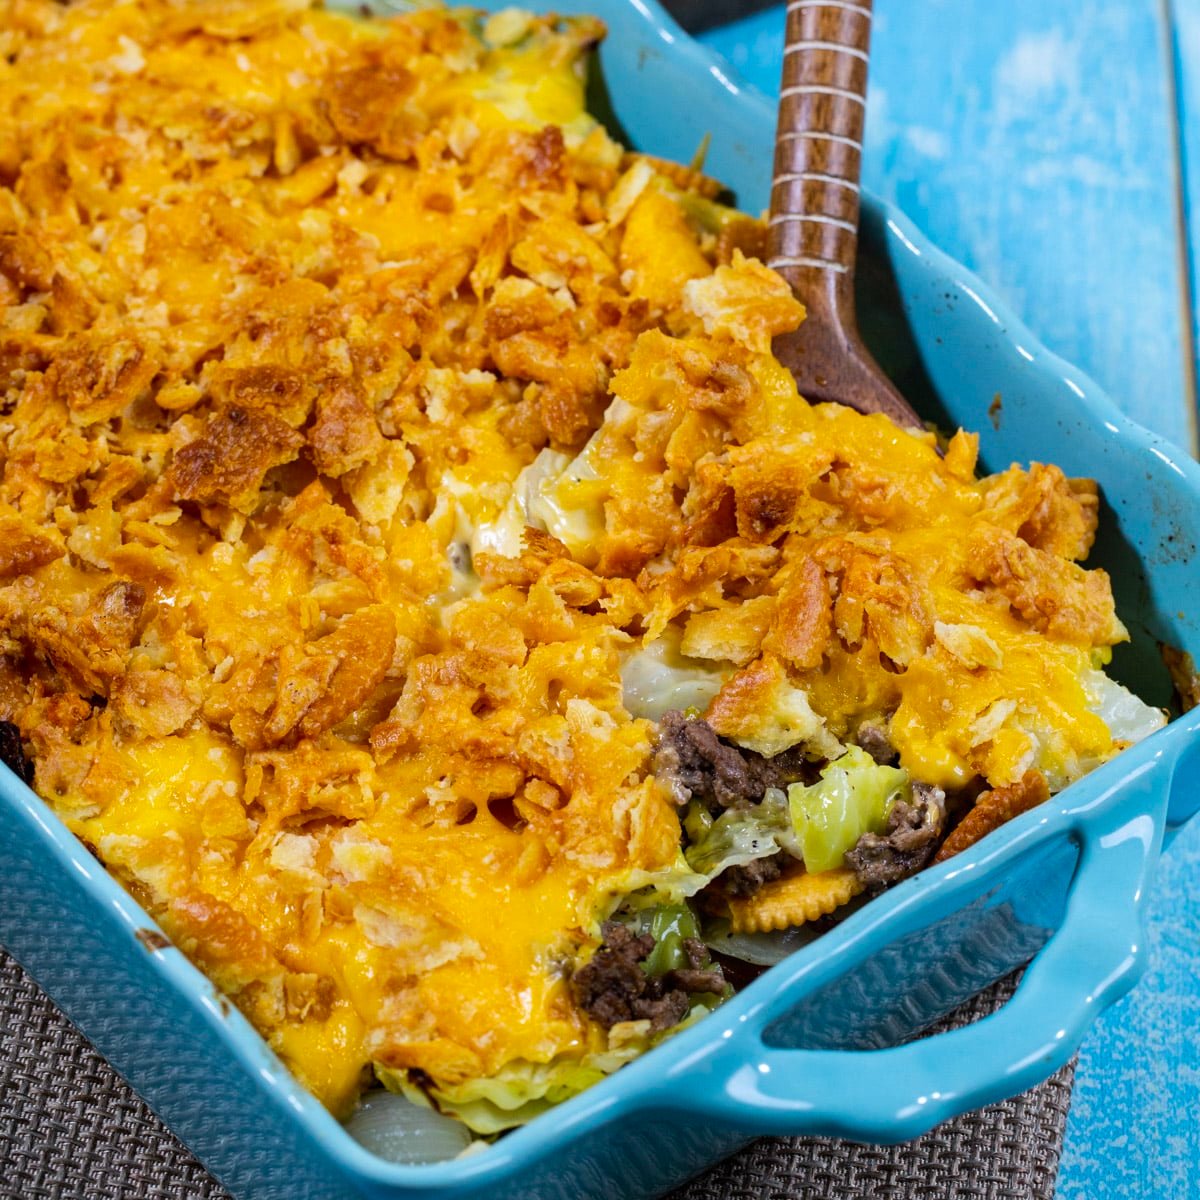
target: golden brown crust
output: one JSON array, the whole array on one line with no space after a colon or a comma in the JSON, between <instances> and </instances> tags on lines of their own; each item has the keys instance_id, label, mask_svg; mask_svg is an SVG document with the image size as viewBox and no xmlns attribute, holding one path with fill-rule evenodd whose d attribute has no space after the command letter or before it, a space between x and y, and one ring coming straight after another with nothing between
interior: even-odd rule
<instances>
[{"instance_id":1,"label":"golden brown crust","mask_svg":"<svg viewBox=\"0 0 1200 1200\"><path fill-rule=\"evenodd\" d=\"M934 863L940 863L967 849L985 836L1022 813L1046 801L1050 794L1046 779L1040 771L1030 770L1017 783L996 788L983 792L976 800L972 807L946 839L933 859Z\"/></svg>"},{"instance_id":2,"label":"golden brown crust","mask_svg":"<svg viewBox=\"0 0 1200 1200\"><path fill-rule=\"evenodd\" d=\"M1115 615L1109 578L1103 570L1086 571L995 526L981 521L973 530L967 568L973 578L993 584L1033 627L1058 638L1084 643L1110 643L1121 639L1121 627Z\"/></svg>"},{"instance_id":3,"label":"golden brown crust","mask_svg":"<svg viewBox=\"0 0 1200 1200\"><path fill-rule=\"evenodd\" d=\"M412 116L403 109L403 100L414 88L416 79L412 72L398 64L369 63L335 72L329 77L325 91L330 119L336 132L349 143L367 143L387 157L411 157Z\"/></svg>"},{"instance_id":4,"label":"golden brown crust","mask_svg":"<svg viewBox=\"0 0 1200 1200\"><path fill-rule=\"evenodd\" d=\"M781 588L770 633L763 641L763 647L779 656L783 661L800 670L815 668L821 664L833 630L832 605L824 572L813 557L805 557L793 566Z\"/></svg>"},{"instance_id":5,"label":"golden brown crust","mask_svg":"<svg viewBox=\"0 0 1200 1200\"><path fill-rule=\"evenodd\" d=\"M395 640L395 618L385 605L371 605L359 609L345 618L333 632L306 647L309 656L329 660L334 665L319 695L299 718L297 727L301 736L311 739L332 728L360 707L375 691L391 667Z\"/></svg>"},{"instance_id":6,"label":"golden brown crust","mask_svg":"<svg viewBox=\"0 0 1200 1200\"><path fill-rule=\"evenodd\" d=\"M51 292L56 272L55 265L49 253L31 236L22 232L11 231L0 233L0 273L11 286L23 292Z\"/></svg>"},{"instance_id":7,"label":"golden brown crust","mask_svg":"<svg viewBox=\"0 0 1200 1200\"><path fill-rule=\"evenodd\" d=\"M1094 480L1068 479L1058 466L1032 463L1027 473L1016 465L991 480L985 495L984 510L988 520L1017 535L1033 547L1074 561L1084 561L1092 545L1098 522L1098 493Z\"/></svg>"},{"instance_id":8,"label":"golden brown crust","mask_svg":"<svg viewBox=\"0 0 1200 1200\"><path fill-rule=\"evenodd\" d=\"M153 348L127 338L81 335L68 338L58 350L44 380L51 394L65 403L74 418L86 425L110 420L146 394L160 367Z\"/></svg>"},{"instance_id":9,"label":"golden brown crust","mask_svg":"<svg viewBox=\"0 0 1200 1200\"><path fill-rule=\"evenodd\" d=\"M0 512L0 581L27 574L62 556L66 548L55 538L15 512Z\"/></svg>"},{"instance_id":10,"label":"golden brown crust","mask_svg":"<svg viewBox=\"0 0 1200 1200\"><path fill-rule=\"evenodd\" d=\"M116 728L128 740L141 740L165 737L183 729L196 713L198 705L196 689L173 672L162 669L130 670L115 683L110 699Z\"/></svg>"},{"instance_id":11,"label":"golden brown crust","mask_svg":"<svg viewBox=\"0 0 1200 1200\"><path fill-rule=\"evenodd\" d=\"M798 472L796 458L783 447L762 440L731 451L728 479L734 493L738 535L750 541L771 544L787 532L804 524L810 509L810 487L832 464L834 453L828 449L819 450L805 466L805 474Z\"/></svg>"},{"instance_id":12,"label":"golden brown crust","mask_svg":"<svg viewBox=\"0 0 1200 1200\"><path fill-rule=\"evenodd\" d=\"M641 153L628 152L622 156L621 165L623 171L639 163L646 163L658 174L669 180L682 191L695 193L709 199L714 199L726 189L720 181L706 175L697 169L659 157Z\"/></svg>"},{"instance_id":13,"label":"golden brown crust","mask_svg":"<svg viewBox=\"0 0 1200 1200\"><path fill-rule=\"evenodd\" d=\"M223 408L247 411L264 411L279 418L296 429L305 423L320 391L319 381L297 368L269 362L249 366L216 368L209 373L209 386L212 397ZM161 406L161 392L157 400Z\"/></svg>"},{"instance_id":14,"label":"golden brown crust","mask_svg":"<svg viewBox=\"0 0 1200 1200\"><path fill-rule=\"evenodd\" d=\"M257 503L264 476L271 468L296 459L303 444L302 438L280 419L267 413L232 408L213 416L199 437L183 446L175 455L170 472L175 497L207 505L221 504L246 512L251 512Z\"/></svg>"},{"instance_id":15,"label":"golden brown crust","mask_svg":"<svg viewBox=\"0 0 1200 1200\"><path fill-rule=\"evenodd\" d=\"M335 478L375 460L382 453L385 444L375 417L359 394L350 387L340 386L322 395L317 401L317 416L306 437L314 466L322 473Z\"/></svg>"}]
</instances>

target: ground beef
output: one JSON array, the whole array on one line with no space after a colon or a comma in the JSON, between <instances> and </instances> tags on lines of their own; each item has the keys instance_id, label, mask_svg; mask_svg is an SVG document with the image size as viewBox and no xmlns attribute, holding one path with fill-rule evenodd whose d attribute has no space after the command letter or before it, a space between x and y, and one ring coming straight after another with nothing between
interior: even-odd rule
<instances>
[{"instance_id":1,"label":"ground beef","mask_svg":"<svg viewBox=\"0 0 1200 1200\"><path fill-rule=\"evenodd\" d=\"M867 887L881 887L895 883L915 873L926 865L935 851L945 825L945 794L940 788L918 783L913 785L913 802L896 801L889 815L886 835L881 836L873 833L864 834L845 856L845 863Z\"/></svg>"},{"instance_id":2,"label":"ground beef","mask_svg":"<svg viewBox=\"0 0 1200 1200\"><path fill-rule=\"evenodd\" d=\"M690 1005L687 993L679 988L668 988L664 979L647 979L647 991L632 1002L629 1019L649 1020L652 1029L657 1031L667 1029L679 1024L688 1013Z\"/></svg>"},{"instance_id":3,"label":"ground beef","mask_svg":"<svg viewBox=\"0 0 1200 1200\"><path fill-rule=\"evenodd\" d=\"M689 966L673 970L660 977L648 976L641 964L654 948L654 939L649 933L635 934L624 924L609 921L602 928L604 943L589 962L574 973L571 983L577 1004L602 1026L608 1028L622 1021L649 1020L653 1029L662 1030L679 1023L689 1010L691 993L722 992L726 983L719 965L706 964L707 950L697 939L685 939L684 950Z\"/></svg>"},{"instance_id":4,"label":"ground beef","mask_svg":"<svg viewBox=\"0 0 1200 1200\"><path fill-rule=\"evenodd\" d=\"M744 865L731 867L722 872L717 881L721 891L727 896L738 898L749 897L758 891L764 884L780 877L783 868L792 858L786 852L781 851L773 855L754 860Z\"/></svg>"},{"instance_id":5,"label":"ground beef","mask_svg":"<svg viewBox=\"0 0 1200 1200\"><path fill-rule=\"evenodd\" d=\"M865 724L859 728L856 737L857 745L865 750L878 765L894 765L898 759L898 753L891 744L884 730L877 725Z\"/></svg>"},{"instance_id":6,"label":"ground beef","mask_svg":"<svg viewBox=\"0 0 1200 1200\"><path fill-rule=\"evenodd\" d=\"M667 978L668 982L686 993L711 993L718 994L723 990L725 983L721 968L715 964L707 969L685 968L676 969L668 973Z\"/></svg>"},{"instance_id":7,"label":"ground beef","mask_svg":"<svg viewBox=\"0 0 1200 1200\"><path fill-rule=\"evenodd\" d=\"M648 934L634 935L626 926L610 921L603 928L605 943L587 964L575 972L572 978L572 988L577 1004L599 1023L607 1027L632 1018L632 1004L644 991L646 976L639 963L654 949L654 939Z\"/></svg>"},{"instance_id":8,"label":"ground beef","mask_svg":"<svg viewBox=\"0 0 1200 1200\"><path fill-rule=\"evenodd\" d=\"M694 797L713 808L728 808L759 802L768 788L781 787L802 780L807 782L816 776L816 769L796 747L771 758L735 746L721 739L706 721L671 710L661 719L653 766L656 774L668 783L676 802L682 806Z\"/></svg>"},{"instance_id":9,"label":"ground beef","mask_svg":"<svg viewBox=\"0 0 1200 1200\"><path fill-rule=\"evenodd\" d=\"M31 784L34 777L34 767L25 754L19 728L13 723L6 721L0 721L0 760L27 784Z\"/></svg>"},{"instance_id":10,"label":"ground beef","mask_svg":"<svg viewBox=\"0 0 1200 1200\"><path fill-rule=\"evenodd\" d=\"M726 983L721 967L711 961L709 950L705 943L695 938L685 938L682 945L689 966L682 968L677 968L668 973L667 979L672 984L688 993L721 993Z\"/></svg>"}]
</instances>

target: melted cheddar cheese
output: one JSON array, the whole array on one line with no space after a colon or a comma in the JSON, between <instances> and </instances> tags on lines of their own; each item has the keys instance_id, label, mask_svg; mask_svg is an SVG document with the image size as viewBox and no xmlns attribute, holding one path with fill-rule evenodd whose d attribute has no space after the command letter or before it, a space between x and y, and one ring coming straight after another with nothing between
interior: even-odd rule
<instances>
[{"instance_id":1,"label":"melted cheddar cheese","mask_svg":"<svg viewBox=\"0 0 1200 1200\"><path fill-rule=\"evenodd\" d=\"M621 895L679 869L680 815L650 767L656 717L682 685L718 732L769 755L804 741L831 755L865 720L884 720L911 776L947 787L1012 784L1033 767L1060 786L1117 748L1085 683L1123 634L1104 573L1081 568L1096 526L1096 487L1040 464L977 480L974 438L960 432L948 444L839 408L806 405L769 347L804 316L785 284L757 261L763 226L710 203L702 177L623 152L584 112L581 52L602 34L597 22L425 11L389 20L343 17L298 0L0 0L0 718L18 723L36 768L35 787L333 1110L347 1110L375 1062L449 1089L526 1064L585 1062L613 1043L574 1003L566 978Z\"/></svg>"}]
</instances>

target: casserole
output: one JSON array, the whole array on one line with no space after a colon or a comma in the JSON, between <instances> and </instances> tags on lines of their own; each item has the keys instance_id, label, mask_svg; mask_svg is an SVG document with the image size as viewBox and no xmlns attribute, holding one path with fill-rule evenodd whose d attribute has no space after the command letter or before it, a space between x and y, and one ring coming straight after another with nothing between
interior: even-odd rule
<instances>
[{"instance_id":1,"label":"casserole","mask_svg":"<svg viewBox=\"0 0 1200 1200\"><path fill-rule=\"evenodd\" d=\"M1044 911L1026 895L1020 906L1014 905L1014 914L1029 934L1029 938L1034 938L1036 931L1051 928L1055 923L1054 903L1049 899ZM804 1033L804 1023L797 1023L800 1018L793 1018L785 1025L781 1025L769 1036L786 1040ZM829 1030L827 1022L823 1020L819 1006L809 1014L809 1022L814 1031L821 1032L822 1036L828 1038ZM1035 854L1031 852L1022 857L1022 866L1027 870L1031 865L1044 867L1044 863L1039 863ZM1010 949L1010 953L1019 953L1024 956L1032 947L1032 943L1027 941L1016 951ZM984 957L990 970L1003 961L1003 956L992 958ZM811 1035L805 1034L805 1039L811 1043ZM886 1036L886 1030L879 1035ZM860 973L859 982L864 977ZM762 1066L770 1066L766 1062ZM770 1089L765 1089L768 1095Z\"/></svg>"}]
</instances>

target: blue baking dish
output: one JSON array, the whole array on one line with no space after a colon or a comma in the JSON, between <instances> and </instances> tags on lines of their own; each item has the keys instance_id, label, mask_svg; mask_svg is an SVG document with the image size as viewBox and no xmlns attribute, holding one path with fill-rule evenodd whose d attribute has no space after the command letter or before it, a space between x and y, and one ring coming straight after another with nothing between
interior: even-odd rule
<instances>
[{"instance_id":1,"label":"blue baking dish","mask_svg":"<svg viewBox=\"0 0 1200 1200\"><path fill-rule=\"evenodd\" d=\"M895 888L753 983L719 1011L594 1088L477 1154L433 1166L395 1166L366 1153L291 1077L235 1009L163 938L146 915L21 782L0 771L0 939L239 1200L347 1200L352 1197L522 1197L526 1200L643 1197L662 1192L757 1134L827 1134L872 1141L906 1140L954 1114L1025 1090L1068 1060L1094 1016L1132 986L1143 967L1141 921L1145 892L1163 841L1200 806L1200 710L1195 710L962 855ZM1200 466L1125 418L1091 381L1046 351L981 282L940 253L897 211L866 197L859 278L863 330L883 363L924 416L981 431L984 462L992 469L1038 457L1100 481L1106 506L1094 561L1109 569L1132 640L1114 659L1114 673L1150 701L1164 703L1169 689L1157 643L1179 645L1200 659ZM769 104L691 40L650 0L566 0L558 9L595 11L610 23L593 104L631 144L685 161L710 133L709 170L735 188L743 207L764 206L770 178L774 116ZM913 1036L971 994L1032 959L1017 993L1001 1011L973 1025L917 1041Z\"/></svg>"}]
</instances>

